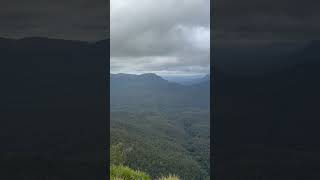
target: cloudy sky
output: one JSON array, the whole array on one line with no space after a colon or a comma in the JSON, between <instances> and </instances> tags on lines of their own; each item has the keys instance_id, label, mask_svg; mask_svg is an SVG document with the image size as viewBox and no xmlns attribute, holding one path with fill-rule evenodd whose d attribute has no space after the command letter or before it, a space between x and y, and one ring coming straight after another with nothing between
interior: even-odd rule
<instances>
[{"instance_id":1,"label":"cloudy sky","mask_svg":"<svg viewBox=\"0 0 320 180\"><path fill-rule=\"evenodd\" d=\"M153 72L162 75L197 75L209 73L210 35L210 0L138 0L111 0L110 17L111 73L133 73L137 74Z\"/></svg>"},{"instance_id":2,"label":"cloudy sky","mask_svg":"<svg viewBox=\"0 0 320 180\"><path fill-rule=\"evenodd\" d=\"M108 37L109 21L108 23L109 15L109 10L108 1L104 0L1 0L0 5L0 22L1 26L0 33L0 37L16 38L20 38L33 36L37 36L64 39L69 39L89 41L95 41L107 38Z\"/></svg>"},{"instance_id":3,"label":"cloudy sky","mask_svg":"<svg viewBox=\"0 0 320 180\"><path fill-rule=\"evenodd\" d=\"M320 25L319 21L320 17L320 13L319 9L320 5L320 0L240 0L217 0L212 1L214 6L214 37L216 45L238 45L242 46L246 44L249 45L253 45L277 42L302 41L318 39L320 38Z\"/></svg>"},{"instance_id":4,"label":"cloudy sky","mask_svg":"<svg viewBox=\"0 0 320 180\"><path fill-rule=\"evenodd\" d=\"M210 0L111 0L111 7L108 6L108 0L0 0L0 37L18 38L34 36L91 41L95 41L111 37L111 72L121 72L132 73L155 72L159 74L204 74L209 72L209 39L210 35L209 26ZM288 41L300 41L320 39L320 10L320 0L212 0L213 8L213 26L211 34L215 48L221 45L229 46L240 45L252 45ZM111 13L111 32L109 32L109 17Z\"/></svg>"}]
</instances>

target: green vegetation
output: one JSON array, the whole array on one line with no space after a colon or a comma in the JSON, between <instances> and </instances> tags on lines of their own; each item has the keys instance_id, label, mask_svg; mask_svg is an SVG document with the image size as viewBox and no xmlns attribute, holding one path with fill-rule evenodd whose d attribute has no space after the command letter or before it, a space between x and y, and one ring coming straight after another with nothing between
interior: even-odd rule
<instances>
[{"instance_id":1,"label":"green vegetation","mask_svg":"<svg viewBox=\"0 0 320 180\"><path fill-rule=\"evenodd\" d=\"M126 166L122 165L122 163L125 163L125 156L124 148L123 144L119 143L119 144L111 146L110 151L111 162L110 163L110 179L113 180L151 180L151 176L144 172L138 170L134 170ZM157 180L180 180L179 176L170 175L166 177L161 177ZM115 161L117 160L121 160L119 162Z\"/></svg>"},{"instance_id":2,"label":"green vegetation","mask_svg":"<svg viewBox=\"0 0 320 180\"><path fill-rule=\"evenodd\" d=\"M111 119L110 123L111 127L111 164L118 165L123 165L146 173L153 179L175 179L175 176L170 176L170 174L176 175L184 180L201 180L210 179L209 175L210 163L210 127L209 94L208 86L195 86L189 87L170 83L155 77L148 78L124 75L126 77L117 77L111 78Z\"/></svg>"},{"instance_id":3,"label":"green vegetation","mask_svg":"<svg viewBox=\"0 0 320 180\"><path fill-rule=\"evenodd\" d=\"M130 169L129 167L123 166L122 165L116 166L112 165L110 168L110 170L111 180L151 180L151 177L145 173L140 171Z\"/></svg>"},{"instance_id":4,"label":"green vegetation","mask_svg":"<svg viewBox=\"0 0 320 180\"><path fill-rule=\"evenodd\" d=\"M209 125L207 122L208 113L199 111L191 113L198 118L194 119L189 113L175 113L170 116L166 116L156 113L113 112L111 114L111 139L112 149L122 151L120 152L111 152L111 162L115 164L124 164L135 169L140 169L148 173L154 178L164 175L172 174L176 174L185 179L204 179L208 176L209 168L209 136L210 132L206 130ZM203 119L202 123L199 119Z\"/></svg>"},{"instance_id":5,"label":"green vegetation","mask_svg":"<svg viewBox=\"0 0 320 180\"><path fill-rule=\"evenodd\" d=\"M176 176L172 175L170 175L166 177L162 177L157 180L180 180L180 178Z\"/></svg>"},{"instance_id":6,"label":"green vegetation","mask_svg":"<svg viewBox=\"0 0 320 180\"><path fill-rule=\"evenodd\" d=\"M125 160L126 156L124 149L124 147L122 143L117 143L119 144L113 145L110 147L110 164L115 165L121 165L125 164Z\"/></svg>"},{"instance_id":7,"label":"green vegetation","mask_svg":"<svg viewBox=\"0 0 320 180\"><path fill-rule=\"evenodd\" d=\"M113 180L151 180L151 177L147 174L145 172L134 170L128 167L120 165L118 166L112 165L110 168L110 179ZM170 176L162 177L161 177L156 180L179 180L181 179L177 176L173 175L168 175Z\"/></svg>"}]
</instances>

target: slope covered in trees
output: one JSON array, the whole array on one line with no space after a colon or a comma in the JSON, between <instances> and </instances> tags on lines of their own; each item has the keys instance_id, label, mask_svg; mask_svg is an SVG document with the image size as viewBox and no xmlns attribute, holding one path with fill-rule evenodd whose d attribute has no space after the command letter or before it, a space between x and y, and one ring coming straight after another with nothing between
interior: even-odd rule
<instances>
[{"instance_id":1,"label":"slope covered in trees","mask_svg":"<svg viewBox=\"0 0 320 180\"><path fill-rule=\"evenodd\" d=\"M116 74L111 76L110 92L111 96L111 144L114 146L122 143L124 151L127 155L124 164L132 168L141 170L149 174L153 178L157 178L171 174L175 174L184 179L209 179L210 121L209 104L209 81L192 86L185 86L169 82L154 74L133 75L125 74Z\"/></svg>"}]
</instances>

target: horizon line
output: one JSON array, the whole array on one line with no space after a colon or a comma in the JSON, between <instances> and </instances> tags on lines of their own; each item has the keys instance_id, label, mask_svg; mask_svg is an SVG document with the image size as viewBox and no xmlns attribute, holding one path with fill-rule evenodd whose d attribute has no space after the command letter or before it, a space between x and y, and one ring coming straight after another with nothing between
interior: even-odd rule
<instances>
[{"instance_id":1,"label":"horizon line","mask_svg":"<svg viewBox=\"0 0 320 180\"><path fill-rule=\"evenodd\" d=\"M54 40L67 41L80 42L91 43L95 43L103 41L110 40L110 37L107 37L103 39L97 40L88 40L72 39L60 38L56 37L40 36L28 36L16 38L12 37L8 37L0 36L0 41L1 39L8 40L14 40L16 41L30 39L41 39Z\"/></svg>"},{"instance_id":2,"label":"horizon line","mask_svg":"<svg viewBox=\"0 0 320 180\"><path fill-rule=\"evenodd\" d=\"M110 72L110 75L117 75L121 74L126 75L137 75L137 76L149 74L153 74L161 77L170 76L205 76L210 75L210 72L206 73L198 74L171 74L163 75L156 73L152 72L148 73L124 73L118 72L120 73L114 73Z\"/></svg>"}]
</instances>

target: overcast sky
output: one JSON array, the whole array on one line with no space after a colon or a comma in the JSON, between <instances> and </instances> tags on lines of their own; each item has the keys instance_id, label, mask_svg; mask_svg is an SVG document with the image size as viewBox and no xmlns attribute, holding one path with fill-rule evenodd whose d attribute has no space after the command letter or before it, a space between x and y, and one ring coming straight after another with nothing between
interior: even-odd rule
<instances>
[{"instance_id":1,"label":"overcast sky","mask_svg":"<svg viewBox=\"0 0 320 180\"><path fill-rule=\"evenodd\" d=\"M209 73L210 33L210 0L129 0L111 0L110 29L111 57L111 73L133 73L137 74L146 73L156 73L160 75L196 75Z\"/></svg>"},{"instance_id":2,"label":"overcast sky","mask_svg":"<svg viewBox=\"0 0 320 180\"><path fill-rule=\"evenodd\" d=\"M214 34L215 44L219 45L223 44L227 46L236 45L244 46L245 45L253 45L278 42L286 42L295 41L295 42L312 40L320 38L320 25L319 21L320 17L320 0L214 0L214 25Z\"/></svg>"},{"instance_id":3,"label":"overcast sky","mask_svg":"<svg viewBox=\"0 0 320 180\"><path fill-rule=\"evenodd\" d=\"M209 70L209 43L210 35L209 26L210 0L111 0L111 35L108 31L109 27L109 13L108 0L0 0L0 37L18 38L34 36L91 41L95 41L111 37L111 71L132 73L155 72L159 74L206 74ZM288 41L302 41L320 39L320 10L320 0L211 0L214 5L212 20L215 28L211 29L215 47L220 47L221 44L229 47L235 45L243 46Z\"/></svg>"},{"instance_id":4,"label":"overcast sky","mask_svg":"<svg viewBox=\"0 0 320 180\"><path fill-rule=\"evenodd\" d=\"M0 37L17 38L36 36L64 39L68 39L88 41L95 41L108 38L109 14L109 8L106 0L0 0L0 22L1 26L0 33Z\"/></svg>"}]
</instances>

